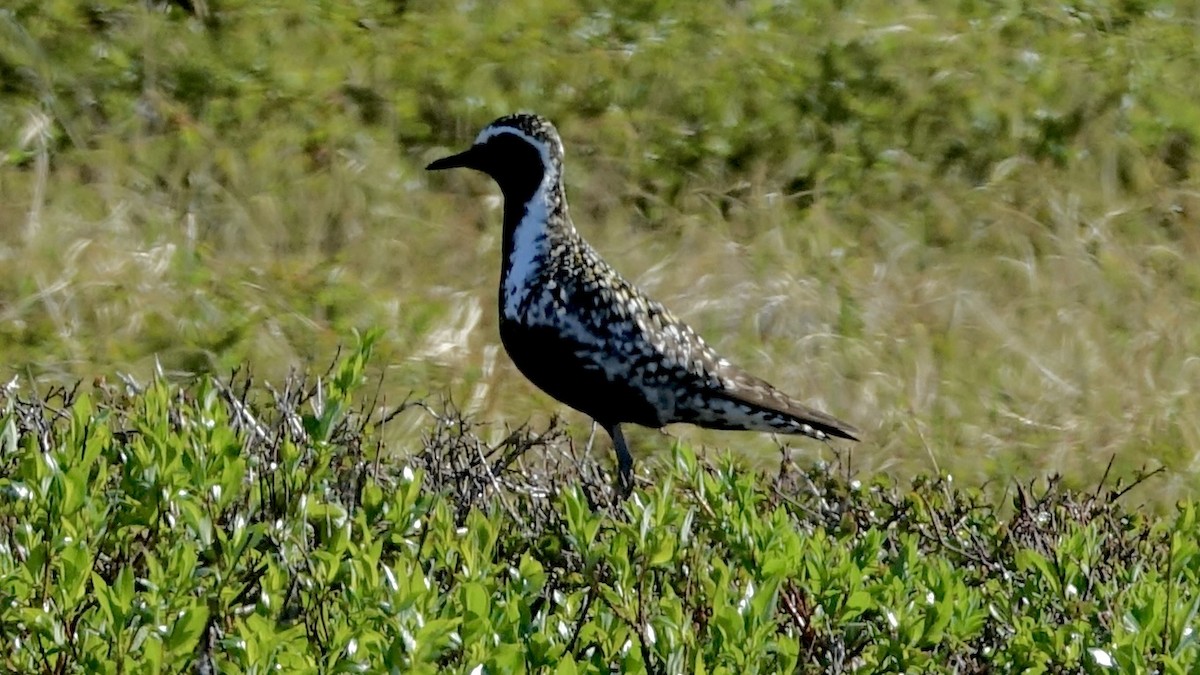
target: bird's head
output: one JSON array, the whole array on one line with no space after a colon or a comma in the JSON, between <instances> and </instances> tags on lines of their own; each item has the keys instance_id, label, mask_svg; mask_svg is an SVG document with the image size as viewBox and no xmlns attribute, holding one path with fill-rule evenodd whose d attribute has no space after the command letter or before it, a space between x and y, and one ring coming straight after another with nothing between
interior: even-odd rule
<instances>
[{"instance_id":1,"label":"bird's head","mask_svg":"<svg viewBox=\"0 0 1200 675\"><path fill-rule=\"evenodd\" d=\"M533 194L547 177L556 182L561 176L563 149L561 140L553 124L538 115L520 113L499 118L487 126L478 134L473 145L463 152L434 161L427 166L427 170L439 170L455 168L470 168L483 172L495 180L507 198L523 199Z\"/></svg>"}]
</instances>

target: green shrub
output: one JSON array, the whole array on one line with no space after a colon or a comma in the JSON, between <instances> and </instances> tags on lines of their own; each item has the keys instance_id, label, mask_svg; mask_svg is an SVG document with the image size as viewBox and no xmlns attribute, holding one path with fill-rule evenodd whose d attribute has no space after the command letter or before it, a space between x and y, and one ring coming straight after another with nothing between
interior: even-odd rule
<instances>
[{"instance_id":1,"label":"green shrub","mask_svg":"<svg viewBox=\"0 0 1200 675\"><path fill-rule=\"evenodd\" d=\"M456 410L404 405L431 416L424 447L403 458L379 452L380 423L403 411L362 409L351 400L362 387L370 340L319 381L290 379L278 390L239 378L180 386L158 378L143 387L131 382L28 398L9 388L0 420L0 526L0 632L7 642L0 658L8 672L174 672L194 667L230 672L384 671L699 672L1103 671L1110 662L1123 670L1185 672L1200 662L1194 635L1200 603L1198 527L1193 504L1158 522L1121 507L1122 486L1076 495L1052 483L1035 491L1019 487L1004 511L943 479L902 486L882 478L863 485L830 466L802 470L786 461L771 475L746 471L727 459L703 460L681 445L626 502L613 501L612 474L589 456L578 456L558 429L518 430L500 445L487 445Z\"/></svg>"}]
</instances>

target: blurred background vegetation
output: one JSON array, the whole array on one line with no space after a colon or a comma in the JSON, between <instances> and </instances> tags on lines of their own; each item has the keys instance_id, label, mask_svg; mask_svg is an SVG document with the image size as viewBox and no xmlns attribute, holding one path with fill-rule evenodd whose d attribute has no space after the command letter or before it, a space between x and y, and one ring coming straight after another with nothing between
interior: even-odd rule
<instances>
[{"instance_id":1,"label":"blurred background vegetation","mask_svg":"<svg viewBox=\"0 0 1200 675\"><path fill-rule=\"evenodd\" d=\"M521 378L499 348L494 305L499 269L499 197L489 181L476 175L425 176L425 162L468 145L479 128L503 113L530 109L554 120L567 142L567 183L576 224L615 266L694 325L733 360L866 431L852 462L862 472L945 472L974 485L1061 471L1076 486L1097 482L1110 460L1124 474L1143 466L1169 469L1140 497L1163 504L1194 491L1200 460L1200 241L1195 145L1200 129L1200 5L1149 0L1037 2L915 1L718 2L534 0L442 3L395 0L129 2L9 0L0 11L0 353L5 373L51 383L134 374L224 374L243 363L270 380L293 368L324 367L355 330L384 328L375 366L385 400L447 395L504 436L505 428L564 410ZM744 457L776 461L769 437L670 429L690 443L735 447ZM664 453L671 441L647 431L632 438L638 453ZM423 431L416 418L391 430L401 452ZM573 435L586 439L588 421L570 412ZM829 456L823 446L798 442L803 457Z\"/></svg>"}]
</instances>

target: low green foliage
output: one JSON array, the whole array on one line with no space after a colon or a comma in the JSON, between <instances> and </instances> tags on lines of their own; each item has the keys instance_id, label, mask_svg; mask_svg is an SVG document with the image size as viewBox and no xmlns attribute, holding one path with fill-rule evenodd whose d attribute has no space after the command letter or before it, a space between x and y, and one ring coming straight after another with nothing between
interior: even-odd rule
<instances>
[{"instance_id":1,"label":"low green foliage","mask_svg":"<svg viewBox=\"0 0 1200 675\"><path fill-rule=\"evenodd\" d=\"M749 472L725 459L706 461L680 445L626 503L612 501L611 476L552 427L541 434L519 429L501 444L489 447L455 411L408 404L397 410L362 410L351 402L361 390L371 336L320 381L289 380L281 390L210 379L184 388L162 380L50 393L37 400L7 390L0 419L0 661L7 672L177 672L193 667L229 672L686 672L903 672L1193 671L1199 664L1200 523L1190 502L1173 518L1155 521L1121 507L1118 488L1076 495L1053 483L1037 491L1017 488L1004 515L979 495L941 479L901 486L881 478L862 485L826 467L802 471L787 461L771 474ZM379 453L379 426L404 410L428 413L425 447L403 462Z\"/></svg>"},{"instance_id":2,"label":"low green foliage","mask_svg":"<svg viewBox=\"0 0 1200 675\"><path fill-rule=\"evenodd\" d=\"M445 393L487 419L518 423L560 408L530 388L499 352L494 306L500 254L493 186L469 174L429 179L423 165L464 145L492 118L523 108L553 118L567 142L567 185L577 226L616 267L700 330L729 358L865 430L869 441L856 466L902 477L944 471L973 486L1062 473L1073 488L1096 484L1109 458L1124 476L1148 463L1176 471L1159 490L1134 496L1162 508L1194 491L1200 411L1195 355L1200 352L1200 283L1196 145L1200 132L1196 4L1159 0L1066 0L1052 3L864 0L687 4L650 0L515 0L495 2L240 0L113 2L106 0L7 0L0 12L0 354L13 371L58 385L113 372L215 374L245 363L278 381L292 367L330 362L340 336L378 326L385 397ZM735 443L738 454L770 463L768 441L681 431L690 445ZM413 425L389 429L404 444L417 443L421 429Z\"/></svg>"}]
</instances>

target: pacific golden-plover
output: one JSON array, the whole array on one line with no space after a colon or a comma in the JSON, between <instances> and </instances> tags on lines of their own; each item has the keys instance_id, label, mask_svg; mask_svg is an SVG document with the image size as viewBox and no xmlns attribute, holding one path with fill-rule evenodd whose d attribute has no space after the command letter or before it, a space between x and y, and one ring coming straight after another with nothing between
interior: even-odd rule
<instances>
[{"instance_id":1,"label":"pacific golden-plover","mask_svg":"<svg viewBox=\"0 0 1200 675\"><path fill-rule=\"evenodd\" d=\"M611 436L618 458L618 482L623 493L633 488L632 459L620 427L623 422L658 428L671 423L688 423L707 428L802 434L822 441L834 436L857 441L857 429L825 413L806 406L719 356L696 332L617 273L577 232L569 215L563 184L563 145L553 124L534 114L517 114L499 118L480 132L469 150L429 163L428 171L466 167L486 173L497 183L503 195L502 269L499 292L499 329L502 343L518 369L533 383L558 400L592 417Z\"/></svg>"}]
</instances>

